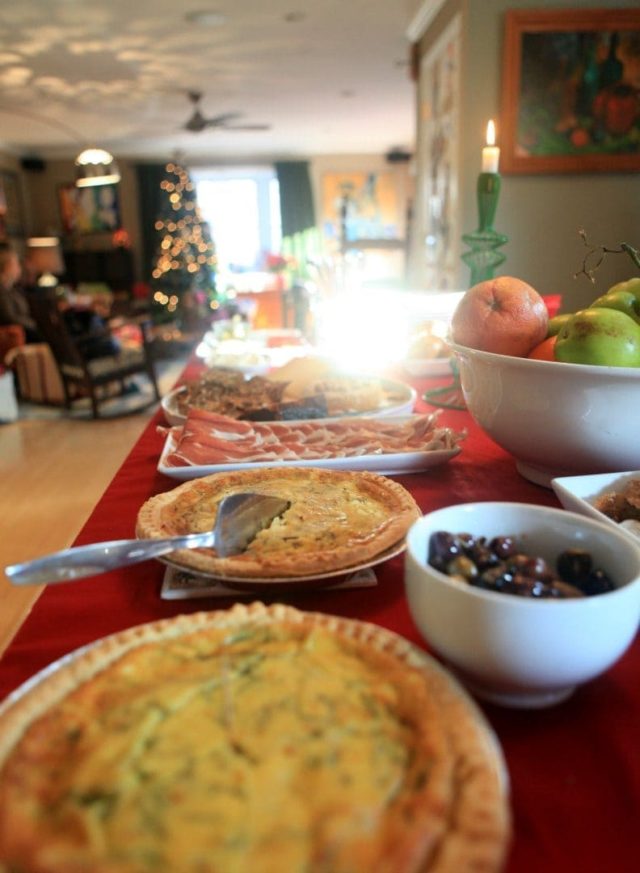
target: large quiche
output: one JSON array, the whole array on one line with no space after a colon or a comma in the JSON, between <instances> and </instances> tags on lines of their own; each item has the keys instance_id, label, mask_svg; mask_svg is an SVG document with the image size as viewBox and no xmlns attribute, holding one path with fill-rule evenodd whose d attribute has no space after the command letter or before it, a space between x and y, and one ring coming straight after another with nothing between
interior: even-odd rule
<instances>
[{"instance_id":1,"label":"large quiche","mask_svg":"<svg viewBox=\"0 0 640 873\"><path fill-rule=\"evenodd\" d=\"M411 494L397 482L375 473L325 470L314 468L267 468L216 474L187 482L170 491L152 497L140 508L135 534L140 537L154 538L211 530L215 523L217 507L224 496L239 492L254 492L278 496L290 501L290 508L258 534L243 554L223 558L218 556L214 549L192 549L171 553L172 560L186 568L219 577L254 578L294 577L330 572L355 566L374 558L399 543L421 513Z\"/></svg>"},{"instance_id":2,"label":"large quiche","mask_svg":"<svg viewBox=\"0 0 640 873\"><path fill-rule=\"evenodd\" d=\"M24 873L294 873L461 873L501 869L510 835L505 773L499 747L475 705L441 667L401 638L374 625L257 603L219 612L201 613L130 629L73 655L0 710L0 870Z\"/></svg>"}]
</instances>

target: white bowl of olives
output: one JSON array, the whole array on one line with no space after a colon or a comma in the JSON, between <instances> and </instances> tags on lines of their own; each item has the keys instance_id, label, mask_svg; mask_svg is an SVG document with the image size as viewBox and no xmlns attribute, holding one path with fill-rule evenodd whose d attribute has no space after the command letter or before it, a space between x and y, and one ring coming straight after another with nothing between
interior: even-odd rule
<instances>
[{"instance_id":1,"label":"white bowl of olives","mask_svg":"<svg viewBox=\"0 0 640 873\"><path fill-rule=\"evenodd\" d=\"M640 622L640 548L629 536L609 525L565 510L527 504L500 502L479 502L446 507L424 515L408 531L404 581L411 615L428 644L470 691L480 698L505 706L536 708L558 703L569 697L578 686L597 677L614 665L632 643Z\"/></svg>"}]
</instances>

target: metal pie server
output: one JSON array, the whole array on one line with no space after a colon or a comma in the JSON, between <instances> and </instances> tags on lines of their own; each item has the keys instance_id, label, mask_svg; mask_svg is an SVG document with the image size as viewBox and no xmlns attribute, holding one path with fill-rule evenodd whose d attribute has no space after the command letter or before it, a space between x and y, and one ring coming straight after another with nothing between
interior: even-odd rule
<instances>
[{"instance_id":1,"label":"metal pie server","mask_svg":"<svg viewBox=\"0 0 640 873\"><path fill-rule=\"evenodd\" d=\"M213 547L222 558L243 552L261 529L265 529L290 506L290 502L279 497L244 492L230 495L222 499L218 508L214 529L210 531L160 539L132 539L111 541L69 548L38 559L5 567L5 573L14 585L46 584L66 582L106 572L116 568L155 558L179 549Z\"/></svg>"}]
</instances>

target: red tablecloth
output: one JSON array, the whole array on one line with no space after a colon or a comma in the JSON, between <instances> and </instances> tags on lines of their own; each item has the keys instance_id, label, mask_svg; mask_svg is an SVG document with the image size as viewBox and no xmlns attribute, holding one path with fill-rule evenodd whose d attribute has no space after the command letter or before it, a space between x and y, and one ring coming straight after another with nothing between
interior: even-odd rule
<instances>
[{"instance_id":1,"label":"red tablecloth","mask_svg":"<svg viewBox=\"0 0 640 873\"><path fill-rule=\"evenodd\" d=\"M482 705L504 748L511 781L514 834L507 873L631 873L640 869L638 814L640 803L640 646L637 642L607 674L581 688L568 701L547 710L521 711ZM158 593L165 567L155 561L94 578L45 590L0 663L0 697L53 660L79 646L129 626L185 612L230 606L232 600L161 601ZM452 503L494 499L558 505L554 494L519 477L512 459L480 431L465 412L445 410L440 421L469 433L461 453L449 463L422 473L396 477L414 495L423 512ZM150 423L88 519L76 543L132 537L137 510L148 497L177 484L155 470L164 438L155 429L161 421L159 413ZM397 632L427 649L409 615L403 588L403 556L398 556L377 568L379 583L376 588L291 594L277 598L305 610L316 610L372 621ZM420 392L429 384L424 381L416 385Z\"/></svg>"}]
</instances>

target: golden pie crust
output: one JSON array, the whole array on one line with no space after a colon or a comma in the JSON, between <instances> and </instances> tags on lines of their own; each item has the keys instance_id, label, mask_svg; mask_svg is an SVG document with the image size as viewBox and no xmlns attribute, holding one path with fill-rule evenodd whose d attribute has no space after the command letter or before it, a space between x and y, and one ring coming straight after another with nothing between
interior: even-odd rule
<instances>
[{"instance_id":1,"label":"golden pie crust","mask_svg":"<svg viewBox=\"0 0 640 873\"><path fill-rule=\"evenodd\" d=\"M247 491L279 496L291 502L290 508L257 535L243 554L223 558L218 556L214 549L181 550L171 553L171 560L186 568L218 577L257 578L300 577L346 569L374 558L402 540L413 522L421 515L420 509L409 492L397 482L375 473L326 470L306 467L294 468L265 467L257 469L218 473L189 481L170 491L152 497L140 508L135 532L138 537L156 538L211 530L215 523L217 507L222 498L233 493Z\"/></svg>"},{"instance_id":2,"label":"golden pie crust","mask_svg":"<svg viewBox=\"0 0 640 873\"><path fill-rule=\"evenodd\" d=\"M453 679L430 658L398 636L374 625L277 605L253 604L142 625L105 639L62 662L0 711L0 870L27 873L147 873L164 869L173 873L365 873L458 873L501 870L511 832L505 770L499 747L479 711Z\"/></svg>"}]
</instances>

